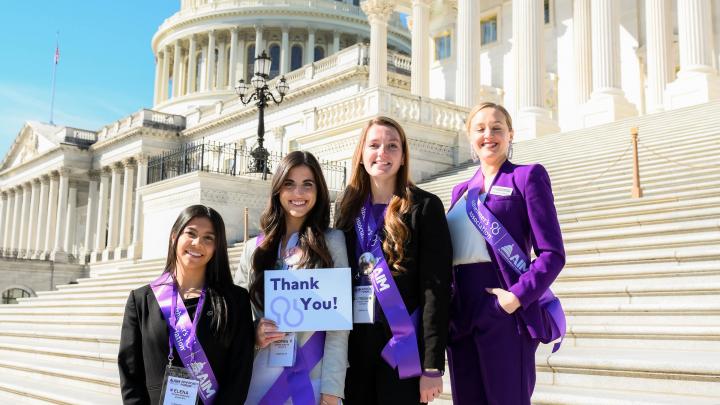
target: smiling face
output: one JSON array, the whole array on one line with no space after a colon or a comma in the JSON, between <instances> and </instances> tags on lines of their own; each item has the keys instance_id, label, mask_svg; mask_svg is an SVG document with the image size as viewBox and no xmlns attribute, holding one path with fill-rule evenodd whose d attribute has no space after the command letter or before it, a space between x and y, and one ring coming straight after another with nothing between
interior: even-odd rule
<instances>
[{"instance_id":1,"label":"smiling face","mask_svg":"<svg viewBox=\"0 0 720 405\"><path fill-rule=\"evenodd\" d=\"M368 130L363 149L362 156L362 162L367 173L373 178L388 179L394 179L400 168L404 163L404 157L401 138L396 129L389 126L374 124Z\"/></svg>"},{"instance_id":2,"label":"smiling face","mask_svg":"<svg viewBox=\"0 0 720 405\"><path fill-rule=\"evenodd\" d=\"M289 170L288 174L281 186L279 196L280 203L284 211L285 215L286 221L297 221L301 224L310 212L314 206L317 198L317 189L316 180L311 169L305 165L299 165Z\"/></svg>"},{"instance_id":3,"label":"smiling face","mask_svg":"<svg viewBox=\"0 0 720 405\"><path fill-rule=\"evenodd\" d=\"M508 128L507 119L501 111L495 108L484 108L475 114L472 119L469 128L469 136L471 145L483 164L484 163L495 166L502 164L507 159L509 146L513 136L513 131Z\"/></svg>"},{"instance_id":4,"label":"smiling face","mask_svg":"<svg viewBox=\"0 0 720 405\"><path fill-rule=\"evenodd\" d=\"M205 217L195 217L190 220L185 227L177 237L176 254L177 264L186 271L192 271L197 270L204 271L208 262L212 259L216 248L216 237L215 230L210 220Z\"/></svg>"}]
</instances>

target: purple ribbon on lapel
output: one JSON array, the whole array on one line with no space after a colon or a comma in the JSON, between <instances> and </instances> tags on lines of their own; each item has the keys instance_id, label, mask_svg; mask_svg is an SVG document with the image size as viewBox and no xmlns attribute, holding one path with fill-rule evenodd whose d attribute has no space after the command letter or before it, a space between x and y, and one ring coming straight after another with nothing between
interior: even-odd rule
<instances>
[{"instance_id":1,"label":"purple ribbon on lapel","mask_svg":"<svg viewBox=\"0 0 720 405\"><path fill-rule=\"evenodd\" d=\"M529 270L530 260L504 226L486 206L480 201L479 195L485 179L480 168L470 181L459 185L453 191L453 203L459 199L466 186L468 194L466 208L467 215L473 224L491 247L505 262L512 269L520 276ZM544 325L550 328L548 337L544 332L529 327L528 331L533 338L537 338L546 343L561 338L553 347L553 353L559 349L566 332L566 319L560 302L548 288L539 299L538 303L543 311Z\"/></svg>"},{"instance_id":2,"label":"purple ribbon on lapel","mask_svg":"<svg viewBox=\"0 0 720 405\"><path fill-rule=\"evenodd\" d=\"M372 207L369 196L355 221L355 227L357 238L356 254L357 258L363 253L369 251L377 258L377 265L370 275L374 292L388 322L392 336L381 352L383 359L393 368L397 368L401 379L419 376L422 372L420 363L419 352L415 327L400 294L396 284L386 262L378 234L384 220L384 212L378 222L372 216Z\"/></svg>"},{"instance_id":3,"label":"purple ribbon on lapel","mask_svg":"<svg viewBox=\"0 0 720 405\"><path fill-rule=\"evenodd\" d=\"M177 299L179 294L176 289L174 281L169 273L164 273L149 285L152 290L169 327L170 339L173 343L179 355L184 366L200 384L199 392L201 399L205 405L212 405L219 386L207 357L200 343L196 338L194 327L182 299ZM201 316L204 299L204 290L197 308L195 318ZM177 304L174 316L172 315L174 299ZM175 325L170 319L176 319Z\"/></svg>"},{"instance_id":4,"label":"purple ribbon on lapel","mask_svg":"<svg viewBox=\"0 0 720 405\"><path fill-rule=\"evenodd\" d=\"M310 377L311 370L319 363L323 356L326 332L314 332L302 347L297 350L295 365L285 368L257 405L271 405L282 404L286 402L288 398L292 398L293 405L315 405L315 397Z\"/></svg>"}]
</instances>

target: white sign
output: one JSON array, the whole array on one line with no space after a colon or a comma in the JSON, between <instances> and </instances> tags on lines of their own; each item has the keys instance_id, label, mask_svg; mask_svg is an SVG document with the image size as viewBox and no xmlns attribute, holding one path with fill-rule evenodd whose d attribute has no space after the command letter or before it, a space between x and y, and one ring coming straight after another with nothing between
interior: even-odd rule
<instances>
[{"instance_id":1,"label":"white sign","mask_svg":"<svg viewBox=\"0 0 720 405\"><path fill-rule=\"evenodd\" d=\"M287 332L341 330L349 330L353 328L351 282L350 268L325 269L266 270L264 274L265 306L265 318L275 321L280 331Z\"/></svg>"}]
</instances>

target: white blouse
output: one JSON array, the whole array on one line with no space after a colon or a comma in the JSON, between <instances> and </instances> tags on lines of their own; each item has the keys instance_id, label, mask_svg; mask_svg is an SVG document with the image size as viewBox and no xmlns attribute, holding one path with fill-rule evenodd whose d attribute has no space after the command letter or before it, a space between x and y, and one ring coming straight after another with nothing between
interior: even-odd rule
<instances>
[{"instance_id":1,"label":"white blouse","mask_svg":"<svg viewBox=\"0 0 720 405\"><path fill-rule=\"evenodd\" d=\"M491 261L488 251L485 239L467 216L466 209L467 198L463 195L456 203L447 214L447 219L450 232L453 251L453 266L468 264ZM484 200L485 194L482 194L480 200Z\"/></svg>"}]
</instances>

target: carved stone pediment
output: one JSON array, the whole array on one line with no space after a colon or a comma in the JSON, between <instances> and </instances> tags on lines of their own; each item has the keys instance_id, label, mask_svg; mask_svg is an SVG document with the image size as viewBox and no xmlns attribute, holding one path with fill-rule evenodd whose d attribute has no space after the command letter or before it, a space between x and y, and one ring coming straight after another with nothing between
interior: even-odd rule
<instances>
[{"instance_id":1,"label":"carved stone pediment","mask_svg":"<svg viewBox=\"0 0 720 405\"><path fill-rule=\"evenodd\" d=\"M62 127L32 121L28 121L19 132L14 142L0 165L0 170L5 170L12 167L18 166L41 155L46 151L55 147L60 144L54 136Z\"/></svg>"}]
</instances>

